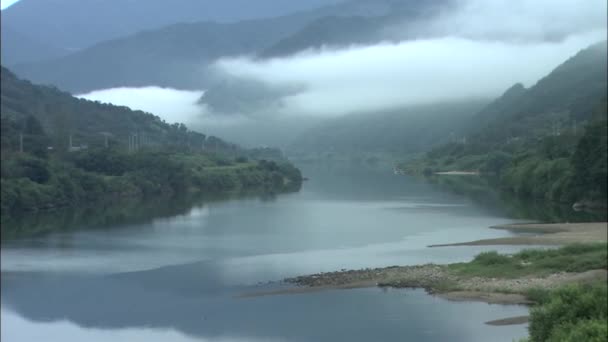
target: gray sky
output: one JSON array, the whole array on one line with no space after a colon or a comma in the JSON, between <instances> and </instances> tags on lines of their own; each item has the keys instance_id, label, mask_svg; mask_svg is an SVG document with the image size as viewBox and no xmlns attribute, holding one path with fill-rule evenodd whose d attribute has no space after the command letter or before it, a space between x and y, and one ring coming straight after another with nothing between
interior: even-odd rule
<instances>
[{"instance_id":1,"label":"gray sky","mask_svg":"<svg viewBox=\"0 0 608 342\"><path fill-rule=\"evenodd\" d=\"M0 0L0 9L4 9L19 1L20 0Z\"/></svg>"}]
</instances>

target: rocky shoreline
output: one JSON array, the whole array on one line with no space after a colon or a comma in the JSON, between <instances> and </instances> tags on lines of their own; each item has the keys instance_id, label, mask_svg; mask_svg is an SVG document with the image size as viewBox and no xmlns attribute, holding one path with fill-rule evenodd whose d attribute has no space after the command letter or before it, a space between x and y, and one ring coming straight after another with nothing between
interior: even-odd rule
<instances>
[{"instance_id":1,"label":"rocky shoreline","mask_svg":"<svg viewBox=\"0 0 608 342\"><path fill-rule=\"evenodd\" d=\"M321 273L285 279L285 282L314 290L360 287L364 284L370 286L401 288L424 288L428 293L437 295L450 300L462 301L463 300L505 304L528 304L532 303L524 295L526 291L537 288L550 289L571 283L589 282L608 279L606 270L595 270L579 273L568 273L564 272L551 274L545 277L529 276L518 278L492 278L459 276L450 271L446 265L427 264L416 266L394 266L382 268L355 270ZM293 293L298 293L297 287ZM290 293L288 289L283 293Z\"/></svg>"}]
</instances>

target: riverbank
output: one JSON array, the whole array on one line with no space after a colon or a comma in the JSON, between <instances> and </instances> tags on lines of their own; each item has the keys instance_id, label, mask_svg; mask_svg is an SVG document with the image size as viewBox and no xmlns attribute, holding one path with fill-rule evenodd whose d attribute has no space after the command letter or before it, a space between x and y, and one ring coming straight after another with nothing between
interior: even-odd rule
<instances>
[{"instance_id":1,"label":"riverbank","mask_svg":"<svg viewBox=\"0 0 608 342\"><path fill-rule=\"evenodd\" d=\"M506 230L515 233L534 234L532 235L507 237L492 239L486 239L464 242L434 245L428 247L465 246L513 245L533 245L537 246L546 245L561 245L577 243L589 243L607 241L608 237L608 222L593 222L591 223L568 223L546 224L518 224L493 226L489 228L495 229Z\"/></svg>"},{"instance_id":2,"label":"riverbank","mask_svg":"<svg viewBox=\"0 0 608 342\"><path fill-rule=\"evenodd\" d=\"M3 218L19 218L33 212L48 211L105 201L133 198L148 198L169 197L186 193L211 195L256 189L265 189L270 192L285 192L300 189L302 178L300 171L287 161L279 163L265 160L249 160L245 157L231 158L214 154L186 152L178 152L166 150L144 150L132 153L114 149L98 149L75 152L63 157L56 156L46 159L25 155L18 155L2 161L2 172L1 211Z\"/></svg>"},{"instance_id":3,"label":"riverbank","mask_svg":"<svg viewBox=\"0 0 608 342\"><path fill-rule=\"evenodd\" d=\"M479 301L497 304L532 304L534 300L534 292L540 290L551 290L570 284L585 284L604 283L608 280L607 263L607 247L606 242L582 245L570 245L556 249L542 250L525 250L512 255L502 255L495 252L480 253L472 262L443 265L432 264L412 266L393 266L382 268L355 270L321 273L285 279L286 283L298 285L299 287L247 294L240 297L251 297L267 295L294 294L335 289L343 289L367 287L423 288L429 293L452 301ZM541 225L538 229L549 229Z\"/></svg>"}]
</instances>

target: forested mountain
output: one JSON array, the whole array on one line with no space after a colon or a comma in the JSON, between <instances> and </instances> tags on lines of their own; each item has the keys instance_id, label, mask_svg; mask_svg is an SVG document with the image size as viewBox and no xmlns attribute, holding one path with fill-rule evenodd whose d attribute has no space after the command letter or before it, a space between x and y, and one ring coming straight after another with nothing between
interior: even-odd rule
<instances>
[{"instance_id":1,"label":"forested mountain","mask_svg":"<svg viewBox=\"0 0 608 342\"><path fill-rule=\"evenodd\" d=\"M221 57L256 55L261 58L288 54L326 44L341 46L356 43L368 43L380 40L384 37L379 31L387 22L387 13L392 13L402 21L412 20L431 8L439 6L437 2L421 4L410 0L386 0L380 1L356 0L345 3L268 19L251 20L232 23L199 22L181 23L140 32L119 38L98 43L90 47L50 61L13 65L12 69L20 76L39 83L52 84L74 93L119 86L131 86L154 85L181 88L198 88L205 87L214 82L213 75L205 72L207 64ZM440 5L448 1L441 0Z\"/></svg>"},{"instance_id":2,"label":"forested mountain","mask_svg":"<svg viewBox=\"0 0 608 342\"><path fill-rule=\"evenodd\" d=\"M485 100L472 100L457 102L413 106L408 108L387 112L348 115L330 120L304 133L290 147L290 153L314 153L321 151L339 154L344 153L350 154L363 153L387 153L396 156L424 152L436 145L461 138L467 123L471 117L489 102Z\"/></svg>"},{"instance_id":3,"label":"forested mountain","mask_svg":"<svg viewBox=\"0 0 608 342\"><path fill-rule=\"evenodd\" d=\"M304 1L256 0L254 7L249 0L227 0L223 1L205 0L132 0L22 0L14 5L2 11L2 32L11 27L20 34L63 50L71 50L87 48L100 42L134 34L143 30L156 29L173 24L204 21L231 22L261 18L267 18L290 14L297 11L308 10L341 2L343 0L312 0ZM32 59L47 59L54 56L43 49L38 51L27 50L25 46L10 45L18 55L26 57L22 62ZM3 40L2 48L8 47ZM3 61L3 65L7 65L7 61Z\"/></svg>"},{"instance_id":4,"label":"forested mountain","mask_svg":"<svg viewBox=\"0 0 608 342\"><path fill-rule=\"evenodd\" d=\"M605 205L606 201L607 155L606 149L607 121L606 93L607 89L607 45L605 40L581 51L554 70L528 90L517 84L480 112L468 123L466 140L442 145L427 153L423 159L404 164L404 169L409 172L430 175L437 171L462 170L478 170L483 173L496 175L500 179L499 183L504 189L522 196L570 203L577 201Z\"/></svg>"},{"instance_id":5,"label":"forested mountain","mask_svg":"<svg viewBox=\"0 0 608 342\"><path fill-rule=\"evenodd\" d=\"M0 49L2 65L12 65L18 63L27 63L38 62L48 58L55 58L67 54L68 50L55 47L27 36L15 30L7 25L3 24L0 33L0 39L1 49Z\"/></svg>"},{"instance_id":6,"label":"forested mountain","mask_svg":"<svg viewBox=\"0 0 608 342\"><path fill-rule=\"evenodd\" d=\"M447 0L421 2L405 1L390 1L384 2L384 10L376 12L382 14L372 15L365 13L355 15L325 16L317 19L296 33L285 38L258 54L261 58L267 58L284 56L310 49L347 47L353 45L361 45L377 43L383 41L397 42L421 37L432 34L420 29L429 23L431 19L450 6L453 1Z\"/></svg>"},{"instance_id":7,"label":"forested mountain","mask_svg":"<svg viewBox=\"0 0 608 342\"><path fill-rule=\"evenodd\" d=\"M201 147L207 140L204 134L190 131L182 124L170 124L151 114L140 111L133 111L126 107L103 104L73 97L69 94L52 87L40 86L18 78L9 70L2 66L1 77L1 102L3 151L10 147L13 151L17 149L17 132L30 129L26 124L30 122L41 127L35 131L42 131L49 139L48 144L60 148L66 148L71 134L74 145L100 145L105 143L105 135L107 135L109 142L126 145L133 135L137 134L146 141L146 145L188 145ZM222 147L230 145L215 138ZM26 138L26 148L28 143Z\"/></svg>"},{"instance_id":8,"label":"forested mountain","mask_svg":"<svg viewBox=\"0 0 608 342\"><path fill-rule=\"evenodd\" d=\"M214 193L259 188L269 191L281 191L297 188L301 181L300 172L285 160L279 151L270 149L246 150L215 137L192 131L182 124L168 124L152 114L76 98L53 87L41 86L19 79L3 66L1 72L1 183L1 210L3 219L22 212L60 207L118 197L183 195L192 192Z\"/></svg>"},{"instance_id":9,"label":"forested mountain","mask_svg":"<svg viewBox=\"0 0 608 342\"><path fill-rule=\"evenodd\" d=\"M472 137L485 141L495 141L501 143L506 140L523 136L545 134L553 129L560 130L589 119L600 98L606 94L607 86L606 74L607 70L607 43L604 41L588 47L569 59L529 89L525 89L519 84L512 87L500 98L480 112L475 118L471 127Z\"/></svg>"}]
</instances>

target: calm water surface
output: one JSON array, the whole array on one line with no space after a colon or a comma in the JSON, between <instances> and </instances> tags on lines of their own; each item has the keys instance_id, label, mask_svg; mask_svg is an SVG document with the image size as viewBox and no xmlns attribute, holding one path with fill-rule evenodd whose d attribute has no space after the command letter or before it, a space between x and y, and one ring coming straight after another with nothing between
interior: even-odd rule
<instances>
[{"instance_id":1,"label":"calm water surface","mask_svg":"<svg viewBox=\"0 0 608 342\"><path fill-rule=\"evenodd\" d=\"M291 276L343 269L426 263L445 263L469 260L485 247L426 248L426 245L507 236L509 232L487 229L491 225L515 222L497 211L483 208L467 200L411 178L380 172L351 172L307 170L310 179L300 192L268 198L250 198L198 204L182 215L147 220L142 223L117 223L92 229L70 230L33 238L21 238L3 243L1 251L2 287L2 341L376 341L510 341L526 335L526 326L494 327L485 325L484 321L526 314L526 307L450 302L427 295L421 290L383 290L374 288L251 298L235 298L241 294L285 285L266 283ZM501 248L510 253L518 248Z\"/></svg>"}]
</instances>

